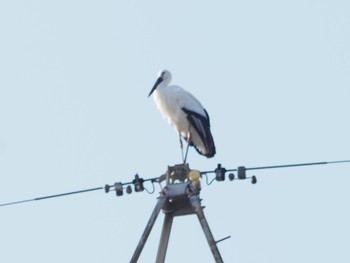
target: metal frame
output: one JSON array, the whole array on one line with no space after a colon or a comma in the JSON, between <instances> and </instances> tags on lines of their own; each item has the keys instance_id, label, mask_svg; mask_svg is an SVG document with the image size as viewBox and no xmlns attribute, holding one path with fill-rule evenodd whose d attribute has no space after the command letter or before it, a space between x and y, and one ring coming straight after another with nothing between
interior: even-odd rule
<instances>
[{"instance_id":1,"label":"metal frame","mask_svg":"<svg viewBox=\"0 0 350 263\"><path fill-rule=\"evenodd\" d=\"M223 261L217 246L217 242L215 241L205 217L199 196L200 190L200 185L198 180L191 180L189 173L191 172L187 164L182 164L169 167L166 174L166 178L160 178L160 180L166 180L166 185L161 192L156 205L152 213L144 231L136 248L130 263L135 263L137 262L150 233L161 210L163 210L165 216L157 254L156 263L164 263L170 235L173 220L175 216L182 216L196 214L200 223L216 263L222 263Z\"/></svg>"}]
</instances>

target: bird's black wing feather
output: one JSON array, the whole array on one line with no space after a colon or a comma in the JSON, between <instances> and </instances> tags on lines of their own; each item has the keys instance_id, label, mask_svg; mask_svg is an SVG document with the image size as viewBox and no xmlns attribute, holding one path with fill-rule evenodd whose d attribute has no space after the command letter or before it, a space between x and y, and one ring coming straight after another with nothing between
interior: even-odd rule
<instances>
[{"instance_id":1,"label":"bird's black wing feather","mask_svg":"<svg viewBox=\"0 0 350 263\"><path fill-rule=\"evenodd\" d=\"M194 146L198 153L199 153L206 156L207 157L212 157L214 156L216 152L214 143L212 135L210 129L210 125L209 116L205 109L204 109L206 116L204 116L196 112L188 110L189 109L183 108L182 109L186 114L188 119L192 126L197 132L204 144L206 149L206 153L201 153L198 149L195 144Z\"/></svg>"}]
</instances>

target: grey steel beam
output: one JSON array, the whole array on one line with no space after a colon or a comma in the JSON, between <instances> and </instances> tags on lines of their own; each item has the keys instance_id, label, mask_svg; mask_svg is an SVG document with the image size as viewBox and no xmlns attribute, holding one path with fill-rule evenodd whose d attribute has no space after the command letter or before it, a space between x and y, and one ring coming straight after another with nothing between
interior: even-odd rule
<instances>
[{"instance_id":1,"label":"grey steel beam","mask_svg":"<svg viewBox=\"0 0 350 263\"><path fill-rule=\"evenodd\" d=\"M156 263L164 263L170 235L172 225L174 216L172 213L166 213L165 216L164 220L163 227L159 244L157 256Z\"/></svg>"},{"instance_id":2,"label":"grey steel beam","mask_svg":"<svg viewBox=\"0 0 350 263\"><path fill-rule=\"evenodd\" d=\"M160 211L162 208L165 201L165 197L161 195L154 209L148 222L141 238L130 262L131 263L135 263L137 262L140 255L146 242L151 231L158 216Z\"/></svg>"}]
</instances>

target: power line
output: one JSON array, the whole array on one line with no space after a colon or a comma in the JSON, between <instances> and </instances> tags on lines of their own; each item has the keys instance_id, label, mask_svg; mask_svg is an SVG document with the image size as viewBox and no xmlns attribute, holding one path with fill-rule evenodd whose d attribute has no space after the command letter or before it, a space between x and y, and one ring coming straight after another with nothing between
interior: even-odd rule
<instances>
[{"instance_id":1,"label":"power line","mask_svg":"<svg viewBox=\"0 0 350 263\"><path fill-rule=\"evenodd\" d=\"M6 203L0 204L0 207L14 205L23 203L36 201L60 197L77 194L101 190L104 189L107 194L111 190L116 191L117 196L123 195L123 191L125 188L128 194L132 193L131 185L134 185L134 192L140 192L145 190L151 195L155 190L153 183L160 183L165 180L165 173L159 177L145 179L141 178L136 174L134 180L130 182L124 183L118 182L112 185L108 185L108 184L103 187L99 187L81 190L46 196L30 199ZM200 174L205 175L212 173L214 173L217 175L209 182L206 176L206 181L209 186L214 180L219 181L224 181L226 172L238 172L238 179L252 179L252 183L255 184L256 182L256 176L248 177L246 175L246 171L253 170L273 169L282 168L300 167L305 166L325 165L329 164L350 163L350 160L342 160L340 161L317 162L307 163L292 164L280 165L269 166L253 167L248 167L240 166L234 169L225 169L219 163L215 170L205 171L200 172ZM146 182L150 182L153 187L152 191L148 191L143 184ZM231 181L236 178L232 173L228 175Z\"/></svg>"},{"instance_id":2,"label":"power line","mask_svg":"<svg viewBox=\"0 0 350 263\"><path fill-rule=\"evenodd\" d=\"M281 165L267 166L257 167L245 168L246 171L251 170L257 170L270 169L283 168L300 167L305 166L324 165L328 164L345 163L349 163L350 161L350 160L343 160L339 161L335 161L321 162L305 163L293 164ZM234 168L236 169L225 169L226 172L235 172L239 170L239 168ZM213 171L205 171L201 172L202 174L213 173L215 172L215 170Z\"/></svg>"},{"instance_id":3,"label":"power line","mask_svg":"<svg viewBox=\"0 0 350 263\"><path fill-rule=\"evenodd\" d=\"M321 165L332 164L341 163L345 163L350 162L350 160L341 160L343 161L338 161L324 162L306 163L296 164L282 165L270 166L260 167L246 168L246 170L256 170L269 169L282 168L297 167L306 166ZM230 171L229 169L228 171Z\"/></svg>"},{"instance_id":4,"label":"power line","mask_svg":"<svg viewBox=\"0 0 350 263\"><path fill-rule=\"evenodd\" d=\"M53 198L65 196L70 195L77 194L94 191L101 190L104 188L102 187L96 187L98 188L94 188L82 190L70 192L58 194L47 196L30 199L13 202L8 203L0 204L0 206L7 206L12 205L29 202L36 201Z\"/></svg>"}]
</instances>

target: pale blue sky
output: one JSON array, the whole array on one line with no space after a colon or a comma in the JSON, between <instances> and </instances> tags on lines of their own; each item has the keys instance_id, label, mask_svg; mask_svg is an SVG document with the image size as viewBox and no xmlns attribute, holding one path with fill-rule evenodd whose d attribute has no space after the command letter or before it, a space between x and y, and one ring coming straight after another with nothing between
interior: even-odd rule
<instances>
[{"instance_id":1,"label":"pale blue sky","mask_svg":"<svg viewBox=\"0 0 350 263\"><path fill-rule=\"evenodd\" d=\"M163 1L74 1L1 1L0 9L0 203L100 186L109 183L132 180L135 173L145 178L161 175L168 166L181 162L177 135L161 116L148 94L156 79L158 70L166 68L173 73L173 83L184 87L196 96L209 111L217 152L213 159L206 159L191 149L188 160L192 169L213 170L218 162L229 168L258 166L349 159L350 65L350 5L348 1ZM253 186L247 182L233 182L215 183L209 187L203 183L202 197L208 222L216 240L231 234L231 238L218 245L225 262L242 263L349 262L350 222L349 204L350 166L346 164L254 172L258 177L258 184ZM100 192L90 193L0 208L1 223L0 262L12 263L23 262L129 262L156 201L157 194L138 193L120 198ZM175 219L166 262L213 262L211 253L195 215ZM163 219L160 215L139 262L154 262Z\"/></svg>"}]
</instances>

